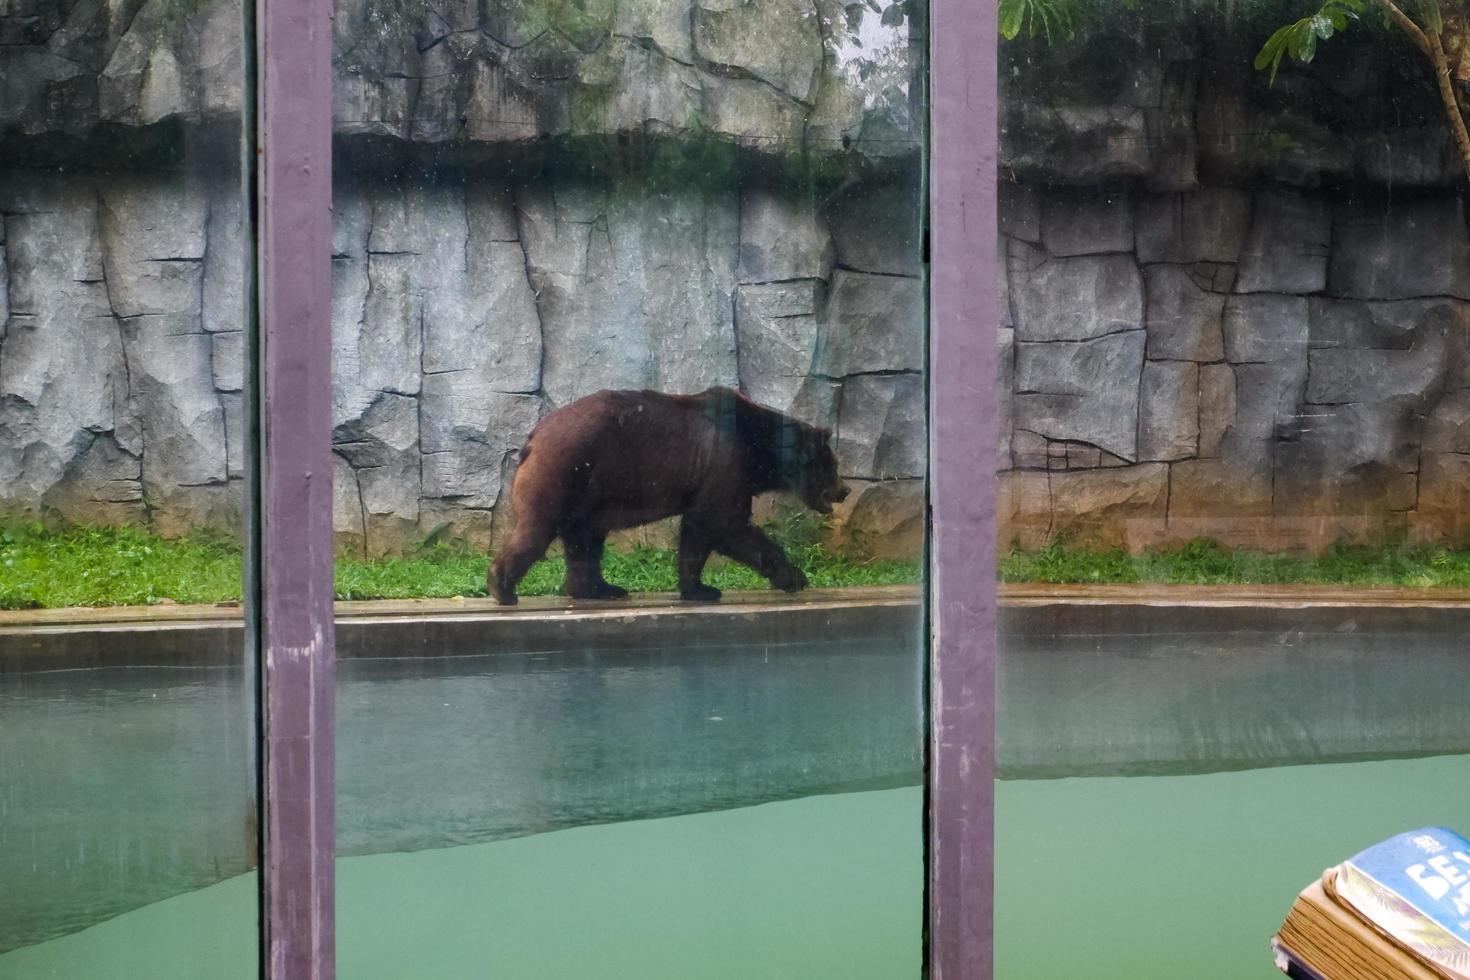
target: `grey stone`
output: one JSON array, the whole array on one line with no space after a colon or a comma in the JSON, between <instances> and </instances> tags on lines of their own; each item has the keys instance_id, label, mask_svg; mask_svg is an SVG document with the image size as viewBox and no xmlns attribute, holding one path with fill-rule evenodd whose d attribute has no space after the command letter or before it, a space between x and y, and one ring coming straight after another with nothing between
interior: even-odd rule
<instances>
[{"instance_id":1,"label":"grey stone","mask_svg":"<svg viewBox=\"0 0 1470 980\"><path fill-rule=\"evenodd\" d=\"M857 478L880 479L922 476L925 472L926 450L924 387L922 378L916 374L848 377L842 384L841 405L834 440L840 474Z\"/></svg>"},{"instance_id":2,"label":"grey stone","mask_svg":"<svg viewBox=\"0 0 1470 980\"><path fill-rule=\"evenodd\" d=\"M1258 294L1246 296L1232 296L1226 303L1223 316L1224 345L1226 358L1233 363L1273 363L1299 359L1305 355L1309 332L1308 301L1301 297Z\"/></svg>"},{"instance_id":3,"label":"grey stone","mask_svg":"<svg viewBox=\"0 0 1470 980\"><path fill-rule=\"evenodd\" d=\"M198 331L193 314L142 315L123 320L122 335L126 357L130 399L140 424L142 436L142 483L155 527L167 533L176 533L210 523L222 504L221 494L210 491L211 485L223 489L228 477L223 407L212 383L211 337Z\"/></svg>"},{"instance_id":4,"label":"grey stone","mask_svg":"<svg viewBox=\"0 0 1470 980\"><path fill-rule=\"evenodd\" d=\"M220 400L224 417L226 444L227 476L232 480L242 479L246 474L246 431L243 410L243 395L239 393L220 393Z\"/></svg>"},{"instance_id":5,"label":"grey stone","mask_svg":"<svg viewBox=\"0 0 1470 980\"><path fill-rule=\"evenodd\" d=\"M1220 454L1222 442L1235 421L1236 411L1236 386L1234 369L1228 364L1206 364L1200 366L1199 380L1198 455L1202 457L1215 457Z\"/></svg>"},{"instance_id":6,"label":"grey stone","mask_svg":"<svg viewBox=\"0 0 1470 980\"><path fill-rule=\"evenodd\" d=\"M1255 197L1254 219L1240 256L1237 290L1243 293L1316 293L1326 288L1328 259L1332 232L1331 214L1326 200L1290 192L1262 192Z\"/></svg>"},{"instance_id":7,"label":"grey stone","mask_svg":"<svg viewBox=\"0 0 1470 980\"><path fill-rule=\"evenodd\" d=\"M1407 511L1414 505L1416 482L1413 475L1419 463L1418 426L1413 423L1413 409L1406 400L1311 407L1299 438L1278 444L1275 473L1275 504L1277 513L1342 516L1380 509Z\"/></svg>"},{"instance_id":8,"label":"grey stone","mask_svg":"<svg viewBox=\"0 0 1470 980\"><path fill-rule=\"evenodd\" d=\"M68 462L60 479L47 489L40 502L66 519L82 522L115 525L142 523L146 518L141 480L141 466L138 458L122 450L108 434L90 435L87 445Z\"/></svg>"},{"instance_id":9,"label":"grey stone","mask_svg":"<svg viewBox=\"0 0 1470 980\"><path fill-rule=\"evenodd\" d=\"M1025 429L1014 428L1011 440L1012 461L1015 468L1022 469L1046 469L1049 464L1049 444L1045 437Z\"/></svg>"},{"instance_id":10,"label":"grey stone","mask_svg":"<svg viewBox=\"0 0 1470 980\"><path fill-rule=\"evenodd\" d=\"M229 173L210 185L208 193L201 309L202 328L210 332L240 331L244 326L245 304L246 250L249 245L243 220L241 193L237 174Z\"/></svg>"},{"instance_id":11,"label":"grey stone","mask_svg":"<svg viewBox=\"0 0 1470 980\"><path fill-rule=\"evenodd\" d=\"M418 276L421 264L416 254L370 254L366 267L368 289L357 341L358 352L356 385L371 391L416 395L420 389L424 325L424 299Z\"/></svg>"},{"instance_id":12,"label":"grey stone","mask_svg":"<svg viewBox=\"0 0 1470 980\"><path fill-rule=\"evenodd\" d=\"M222 392L238 392L242 390L244 381L243 332L216 333L210 335L212 346L211 355L212 377L215 390Z\"/></svg>"},{"instance_id":13,"label":"grey stone","mask_svg":"<svg viewBox=\"0 0 1470 980\"><path fill-rule=\"evenodd\" d=\"M416 537L421 494L421 457L418 444L419 424L418 399L383 391L357 419L337 427L334 433L334 451L351 464L359 491L366 550L367 554L380 554L403 548Z\"/></svg>"},{"instance_id":14,"label":"grey stone","mask_svg":"<svg viewBox=\"0 0 1470 980\"><path fill-rule=\"evenodd\" d=\"M998 333L998 346L996 354L997 378L996 388L998 440L997 451L997 468L1003 470L1012 467L1012 445L1014 425L1015 361L1015 338L1013 329L1001 329Z\"/></svg>"},{"instance_id":15,"label":"grey stone","mask_svg":"<svg viewBox=\"0 0 1470 980\"><path fill-rule=\"evenodd\" d=\"M461 506L491 508L500 500L505 461L514 459L540 415L542 401L538 395L496 392L480 388L466 390L454 384L455 375L432 375L426 378L422 399L423 495L434 498L452 498Z\"/></svg>"},{"instance_id":16,"label":"grey stone","mask_svg":"<svg viewBox=\"0 0 1470 980\"><path fill-rule=\"evenodd\" d=\"M1073 101L1044 104L1034 99L1010 96L1003 84L1001 102L1008 107L999 132L1000 156L1009 168L1032 179L1073 183L1084 186L1148 176L1152 169L1147 114L1134 106L1085 104Z\"/></svg>"},{"instance_id":17,"label":"grey stone","mask_svg":"<svg viewBox=\"0 0 1470 980\"><path fill-rule=\"evenodd\" d=\"M1254 461L1270 455L1270 443L1296 437L1304 423L1301 407L1304 400L1307 375L1305 355L1273 363L1247 363L1234 366L1235 388L1235 418L1221 441L1220 456L1245 461Z\"/></svg>"},{"instance_id":18,"label":"grey stone","mask_svg":"<svg viewBox=\"0 0 1470 980\"><path fill-rule=\"evenodd\" d=\"M817 311L821 308L822 284L817 279L803 281L739 286L736 293L735 316L741 389L759 403L788 412L812 373L818 333Z\"/></svg>"},{"instance_id":19,"label":"grey stone","mask_svg":"<svg viewBox=\"0 0 1470 980\"><path fill-rule=\"evenodd\" d=\"M1224 357L1222 318L1226 297L1200 288L1185 269L1174 265L1145 266L1147 353L1149 358L1155 360L1219 361Z\"/></svg>"},{"instance_id":20,"label":"grey stone","mask_svg":"<svg viewBox=\"0 0 1470 980\"><path fill-rule=\"evenodd\" d=\"M695 61L690 21L691 4L683 2L674 3L660 2L617 3L613 28L615 35L649 41L658 52L670 59L688 64Z\"/></svg>"},{"instance_id":21,"label":"grey stone","mask_svg":"<svg viewBox=\"0 0 1470 980\"><path fill-rule=\"evenodd\" d=\"M93 443L92 435L115 432L126 450L140 450L132 417L121 339L108 302L97 229L95 189L86 181L69 176L12 177L0 182L0 204L8 213L5 222L9 317L0 339L0 498L26 509L36 508L45 493L62 480L75 457Z\"/></svg>"},{"instance_id":22,"label":"grey stone","mask_svg":"<svg viewBox=\"0 0 1470 980\"><path fill-rule=\"evenodd\" d=\"M1444 360L1445 338L1441 337L1437 343L1429 342L1410 351L1327 349L1310 351L1307 401L1317 404L1330 404L1407 399L1422 410L1443 391L1448 366Z\"/></svg>"},{"instance_id":23,"label":"grey stone","mask_svg":"<svg viewBox=\"0 0 1470 980\"><path fill-rule=\"evenodd\" d=\"M527 188L517 202L532 288L536 295L545 349L543 388L554 406L601 388L652 387L673 391L698 391L715 384L738 384L733 309L737 207L732 194L690 188L664 191L648 189L610 199L598 188L562 184Z\"/></svg>"},{"instance_id":24,"label":"grey stone","mask_svg":"<svg viewBox=\"0 0 1470 980\"><path fill-rule=\"evenodd\" d=\"M830 219L838 264L851 270L894 275L921 276L923 272L921 212L917 189L904 185L871 186L859 185L832 204Z\"/></svg>"},{"instance_id":25,"label":"grey stone","mask_svg":"<svg viewBox=\"0 0 1470 980\"><path fill-rule=\"evenodd\" d=\"M344 457L334 452L332 457L333 463L333 527L337 552L349 552L366 557L366 541L365 518L356 473Z\"/></svg>"},{"instance_id":26,"label":"grey stone","mask_svg":"<svg viewBox=\"0 0 1470 980\"><path fill-rule=\"evenodd\" d=\"M740 204L738 278L741 283L755 283L802 279L828 279L834 253L831 233L817 214L812 201L760 189L751 189L742 194Z\"/></svg>"},{"instance_id":27,"label":"grey stone","mask_svg":"<svg viewBox=\"0 0 1470 980\"><path fill-rule=\"evenodd\" d=\"M844 551L858 559L879 558L910 558L922 552L926 527L926 503L923 480L852 481L849 485L854 497L842 522L842 539Z\"/></svg>"},{"instance_id":28,"label":"grey stone","mask_svg":"<svg viewBox=\"0 0 1470 980\"><path fill-rule=\"evenodd\" d=\"M1139 460L1170 461L1191 457L1197 453L1200 433L1199 424L1200 397L1199 386L1199 366L1191 363L1173 362L1145 362L1140 385L1138 455Z\"/></svg>"},{"instance_id":29,"label":"grey stone","mask_svg":"<svg viewBox=\"0 0 1470 980\"><path fill-rule=\"evenodd\" d=\"M1043 245L1052 256L1070 256L1095 253L1132 252L1134 245L1133 204L1128 193L1090 193L1062 190L1046 193L1041 202L1041 237Z\"/></svg>"},{"instance_id":30,"label":"grey stone","mask_svg":"<svg viewBox=\"0 0 1470 980\"><path fill-rule=\"evenodd\" d=\"M742 147L778 157L801 142L807 117L804 107L762 81L739 77L719 77L701 79L699 117L709 131L723 134Z\"/></svg>"},{"instance_id":31,"label":"grey stone","mask_svg":"<svg viewBox=\"0 0 1470 980\"><path fill-rule=\"evenodd\" d=\"M166 0L144 0L96 81L101 119L131 125L147 125L194 113L195 105L189 77L192 59L185 45L186 37L173 21L173 12Z\"/></svg>"},{"instance_id":32,"label":"grey stone","mask_svg":"<svg viewBox=\"0 0 1470 980\"><path fill-rule=\"evenodd\" d=\"M1311 301L1309 342L1313 348L1333 348L1371 350L1408 350L1420 345L1428 334L1451 339L1470 331L1470 304L1446 299L1381 302L1362 302L1313 297Z\"/></svg>"},{"instance_id":33,"label":"grey stone","mask_svg":"<svg viewBox=\"0 0 1470 980\"><path fill-rule=\"evenodd\" d=\"M820 334L819 373L831 377L878 371L918 371L924 363L925 310L922 281L916 279L851 272L839 269L835 272Z\"/></svg>"},{"instance_id":34,"label":"grey stone","mask_svg":"<svg viewBox=\"0 0 1470 980\"><path fill-rule=\"evenodd\" d=\"M692 17L694 49L697 57L721 69L747 74L768 84L794 100L807 101L812 96L823 51L816 10L810 0L774 0L770 2L729 4L699 0L694 7Z\"/></svg>"},{"instance_id":35,"label":"grey stone","mask_svg":"<svg viewBox=\"0 0 1470 980\"><path fill-rule=\"evenodd\" d=\"M1040 193L1034 186L1001 181L998 188L999 229L1005 236L1034 244L1041 244Z\"/></svg>"},{"instance_id":36,"label":"grey stone","mask_svg":"<svg viewBox=\"0 0 1470 980\"><path fill-rule=\"evenodd\" d=\"M1194 192L1141 198L1138 203L1135 226L1138 260L1145 263L1162 262L1189 263L1202 261L1225 263L1235 263L1244 244L1250 223L1251 201L1247 192L1221 188L1205 188Z\"/></svg>"},{"instance_id":37,"label":"grey stone","mask_svg":"<svg viewBox=\"0 0 1470 980\"><path fill-rule=\"evenodd\" d=\"M1467 234L1463 210L1457 196L1383 200L1376 205L1339 205L1334 223L1334 246L1328 270L1328 292L1341 297L1384 300L1434 296L1470 297L1470 239Z\"/></svg>"},{"instance_id":38,"label":"grey stone","mask_svg":"<svg viewBox=\"0 0 1470 980\"><path fill-rule=\"evenodd\" d=\"M1426 421L1423 443L1425 453L1448 453L1470 455L1470 389L1460 389L1449 393L1431 410Z\"/></svg>"},{"instance_id":39,"label":"grey stone","mask_svg":"<svg viewBox=\"0 0 1470 980\"><path fill-rule=\"evenodd\" d=\"M1055 439L1088 443L1130 461L1137 458L1138 401L1145 340L1143 331L1130 331L1083 342L1016 343L1016 426Z\"/></svg>"},{"instance_id":40,"label":"grey stone","mask_svg":"<svg viewBox=\"0 0 1470 980\"><path fill-rule=\"evenodd\" d=\"M1137 266L1129 256L1117 255L1047 259L1044 254L1023 244L1013 243L1009 264L1010 288L1014 307L1018 341L1084 340L1124 331L1137 330L1143 326L1143 288Z\"/></svg>"},{"instance_id":41,"label":"grey stone","mask_svg":"<svg viewBox=\"0 0 1470 980\"><path fill-rule=\"evenodd\" d=\"M194 179L180 183L176 178L139 176L107 182L102 188L99 224L108 290L113 312L122 317L157 314L189 316L199 320L208 211L204 187Z\"/></svg>"}]
</instances>

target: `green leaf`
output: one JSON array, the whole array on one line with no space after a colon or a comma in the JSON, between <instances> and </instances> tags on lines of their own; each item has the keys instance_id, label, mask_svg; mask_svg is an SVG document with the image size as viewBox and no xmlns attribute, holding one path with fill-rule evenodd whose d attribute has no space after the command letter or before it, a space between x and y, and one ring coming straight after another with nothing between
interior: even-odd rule
<instances>
[{"instance_id":1,"label":"green leaf","mask_svg":"<svg viewBox=\"0 0 1470 980\"><path fill-rule=\"evenodd\" d=\"M999 7L999 27L1001 35L1007 40L1013 40L1020 34L1026 10L1024 0L1001 0Z\"/></svg>"},{"instance_id":2,"label":"green leaf","mask_svg":"<svg viewBox=\"0 0 1470 980\"><path fill-rule=\"evenodd\" d=\"M1420 0L1419 6L1426 28L1432 33L1437 35L1443 32L1443 22L1438 0Z\"/></svg>"},{"instance_id":3,"label":"green leaf","mask_svg":"<svg viewBox=\"0 0 1470 980\"><path fill-rule=\"evenodd\" d=\"M881 25L891 27L901 25L904 19L904 11L901 3L896 2L889 5L883 12L881 19Z\"/></svg>"}]
</instances>

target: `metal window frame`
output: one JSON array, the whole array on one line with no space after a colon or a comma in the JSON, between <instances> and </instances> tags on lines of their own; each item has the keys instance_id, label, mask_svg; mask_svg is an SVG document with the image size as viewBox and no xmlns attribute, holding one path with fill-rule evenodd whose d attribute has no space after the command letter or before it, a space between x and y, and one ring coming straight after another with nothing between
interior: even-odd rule
<instances>
[{"instance_id":1,"label":"metal window frame","mask_svg":"<svg viewBox=\"0 0 1470 980\"><path fill-rule=\"evenodd\" d=\"M272 980L330 980L335 974L334 925L334 676L331 365L331 192L332 0L254 0L253 45L246 19L246 81L254 83L254 105L246 110L246 172L254 185L254 298L255 376L253 494L248 536L251 546L251 634L257 671L260 733L261 973Z\"/></svg>"},{"instance_id":2,"label":"metal window frame","mask_svg":"<svg viewBox=\"0 0 1470 980\"><path fill-rule=\"evenodd\" d=\"M995 521L997 435L996 353L1000 306L996 188L997 161L998 47L996 0L930 0L930 414L930 536L929 591L930 643L927 868L928 975L935 980L988 980L993 974L993 877L996 624Z\"/></svg>"},{"instance_id":3,"label":"metal window frame","mask_svg":"<svg viewBox=\"0 0 1470 980\"><path fill-rule=\"evenodd\" d=\"M261 972L273 980L328 980L334 976L334 651L331 419L331 0L246 0L246 91L256 95L244 115L247 186L252 188L256 242L253 309L255 418L249 540L249 639L259 676L261 741ZM996 406L994 324L999 323L996 199L997 44L995 0L931 0L929 13L930 157L928 215L930 271L929 414L929 751L927 785L926 973L937 980L989 980L992 968L996 612L995 569Z\"/></svg>"}]
</instances>

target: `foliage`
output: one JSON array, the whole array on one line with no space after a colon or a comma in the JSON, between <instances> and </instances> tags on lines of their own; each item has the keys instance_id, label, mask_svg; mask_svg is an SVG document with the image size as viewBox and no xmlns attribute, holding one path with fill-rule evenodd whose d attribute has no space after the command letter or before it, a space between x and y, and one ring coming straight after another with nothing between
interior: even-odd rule
<instances>
[{"instance_id":1,"label":"foliage","mask_svg":"<svg viewBox=\"0 0 1470 980\"><path fill-rule=\"evenodd\" d=\"M1054 542L1038 552L1029 553L1013 548L999 557L999 577L1003 582L1192 585L1314 584L1356 586L1470 587L1470 550L1453 550L1428 546L1335 546L1319 556L1268 553L1246 549L1229 549L1205 538L1181 546L1133 556L1120 549L1087 549Z\"/></svg>"},{"instance_id":2,"label":"foliage","mask_svg":"<svg viewBox=\"0 0 1470 980\"><path fill-rule=\"evenodd\" d=\"M1024 31L1028 37L1043 36L1049 45L1058 39L1071 40L1086 21L1090 9L1086 0L1000 0L998 10L999 31L1006 40L1013 40Z\"/></svg>"},{"instance_id":3,"label":"foliage","mask_svg":"<svg viewBox=\"0 0 1470 980\"><path fill-rule=\"evenodd\" d=\"M1343 31L1363 14L1363 0L1326 0L1317 12L1280 28L1272 34L1254 60L1254 66L1258 71L1270 67L1270 80L1273 85L1282 59L1288 54L1296 60L1305 63L1313 60L1318 41L1330 39L1334 33Z\"/></svg>"}]
</instances>

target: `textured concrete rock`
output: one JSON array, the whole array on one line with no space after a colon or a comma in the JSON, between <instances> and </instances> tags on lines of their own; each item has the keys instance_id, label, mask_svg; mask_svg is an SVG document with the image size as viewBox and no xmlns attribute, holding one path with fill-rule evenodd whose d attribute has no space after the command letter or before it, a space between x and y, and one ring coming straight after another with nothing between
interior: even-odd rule
<instances>
[{"instance_id":1,"label":"textured concrete rock","mask_svg":"<svg viewBox=\"0 0 1470 980\"><path fill-rule=\"evenodd\" d=\"M818 332L818 314L822 306L822 284L818 279L802 281L739 286L736 293L735 317L741 390L759 403L789 412L812 372Z\"/></svg>"},{"instance_id":2,"label":"textured concrete rock","mask_svg":"<svg viewBox=\"0 0 1470 980\"><path fill-rule=\"evenodd\" d=\"M927 456L926 421L923 379L917 375L869 375L846 378L842 385L839 415L833 442L842 476L871 479L916 478L924 475Z\"/></svg>"},{"instance_id":3,"label":"textured concrete rock","mask_svg":"<svg viewBox=\"0 0 1470 980\"><path fill-rule=\"evenodd\" d=\"M236 523L240 501L227 491L227 462L223 407L212 383L210 336L199 331L193 315L140 315L123 321L122 330L131 403L141 427L143 489L155 528L166 534L178 534L194 527Z\"/></svg>"},{"instance_id":4,"label":"textured concrete rock","mask_svg":"<svg viewBox=\"0 0 1470 980\"><path fill-rule=\"evenodd\" d=\"M1185 263L1200 262L1235 263L1239 256L1250 226L1251 198L1246 192L1221 188L1206 188L1194 192L1141 198L1137 208L1135 227L1138 260L1145 263L1164 262Z\"/></svg>"},{"instance_id":5,"label":"textured concrete rock","mask_svg":"<svg viewBox=\"0 0 1470 980\"><path fill-rule=\"evenodd\" d=\"M728 3L721 0L698 0L692 11L695 56L720 70L748 75L766 83L795 101L807 101L812 95L823 50L816 9L809 0L774 0L764 3Z\"/></svg>"},{"instance_id":6,"label":"textured concrete rock","mask_svg":"<svg viewBox=\"0 0 1470 980\"><path fill-rule=\"evenodd\" d=\"M998 332L998 347L996 355L997 379L996 387L998 440L997 449L997 468L1003 470L1013 466L1012 445L1014 426L1015 359L1014 329L1003 329Z\"/></svg>"},{"instance_id":7,"label":"textured concrete rock","mask_svg":"<svg viewBox=\"0 0 1470 980\"><path fill-rule=\"evenodd\" d=\"M98 219L108 292L113 312L121 317L161 314L199 318L208 213L204 186L200 182L163 178L142 177L108 182L101 189Z\"/></svg>"},{"instance_id":8,"label":"textured concrete rock","mask_svg":"<svg viewBox=\"0 0 1470 980\"><path fill-rule=\"evenodd\" d=\"M1273 490L1271 466L1268 459L1258 461L1214 459L1196 459L1175 463L1170 468L1169 519L1181 537L1213 536L1230 541L1230 521L1241 518L1268 517L1273 513Z\"/></svg>"},{"instance_id":9,"label":"textured concrete rock","mask_svg":"<svg viewBox=\"0 0 1470 980\"><path fill-rule=\"evenodd\" d=\"M1139 387L1144 351L1144 331L1134 330L1084 342L1016 343L1016 426L1055 439L1089 443L1128 460L1136 459Z\"/></svg>"},{"instance_id":10,"label":"textured concrete rock","mask_svg":"<svg viewBox=\"0 0 1470 980\"><path fill-rule=\"evenodd\" d=\"M1051 529L1052 535L1064 535L1069 541L1106 546L1121 546L1136 550L1156 540L1164 531L1169 490L1169 467L1159 462L1135 466L1048 474L1047 478L1054 520Z\"/></svg>"},{"instance_id":11,"label":"textured concrete rock","mask_svg":"<svg viewBox=\"0 0 1470 980\"><path fill-rule=\"evenodd\" d=\"M853 495L843 506L846 511L842 521L840 545L845 553L856 559L912 558L923 551L926 528L926 500L923 480L886 480L875 482L849 480L848 485Z\"/></svg>"},{"instance_id":12,"label":"textured concrete rock","mask_svg":"<svg viewBox=\"0 0 1470 980\"><path fill-rule=\"evenodd\" d=\"M1304 297L1264 295L1232 296L1225 305L1223 323L1225 357L1233 363L1260 363L1271 364L1292 363L1305 356L1309 331L1308 302Z\"/></svg>"},{"instance_id":13,"label":"textured concrete rock","mask_svg":"<svg viewBox=\"0 0 1470 980\"><path fill-rule=\"evenodd\" d=\"M1328 259L1332 233L1331 211L1326 199L1287 192L1264 192L1255 196L1253 221L1240 256L1236 290L1242 293L1317 293L1326 288Z\"/></svg>"},{"instance_id":14,"label":"textured concrete rock","mask_svg":"<svg viewBox=\"0 0 1470 980\"><path fill-rule=\"evenodd\" d=\"M1411 533L1415 539L1437 543L1445 541L1462 542L1470 539L1470 455L1426 452L1421 460L1416 508L1411 518Z\"/></svg>"},{"instance_id":15,"label":"textured concrete rock","mask_svg":"<svg viewBox=\"0 0 1470 980\"><path fill-rule=\"evenodd\" d=\"M338 426L334 432L334 452L350 464L357 486L366 554L380 554L402 549L417 537L421 492L421 457L419 447L418 399L390 392L381 392L359 417Z\"/></svg>"},{"instance_id":16,"label":"textured concrete rock","mask_svg":"<svg viewBox=\"0 0 1470 980\"><path fill-rule=\"evenodd\" d=\"M1043 251L1013 242L1008 266L1018 341L1086 340L1143 326L1143 288L1137 266L1129 256L1117 255L1048 259Z\"/></svg>"},{"instance_id":17,"label":"textured concrete rock","mask_svg":"<svg viewBox=\"0 0 1470 980\"><path fill-rule=\"evenodd\" d=\"M49 488L40 500L43 506L56 512L65 519L111 525L138 524L146 520L139 458L121 449L109 434L91 436L91 442L69 461L60 480Z\"/></svg>"},{"instance_id":18,"label":"textured concrete rock","mask_svg":"<svg viewBox=\"0 0 1470 980\"><path fill-rule=\"evenodd\" d=\"M1202 290L1185 268L1171 265L1145 266L1146 304L1147 356L1153 360L1218 361L1224 357L1221 323L1226 296Z\"/></svg>"},{"instance_id":19,"label":"textured concrete rock","mask_svg":"<svg viewBox=\"0 0 1470 980\"><path fill-rule=\"evenodd\" d=\"M839 269L834 274L821 332L820 373L832 377L878 371L918 371L924 364L925 314L923 282L916 279L851 272Z\"/></svg>"},{"instance_id":20,"label":"textured concrete rock","mask_svg":"<svg viewBox=\"0 0 1470 980\"><path fill-rule=\"evenodd\" d=\"M238 392L243 389L244 380L243 332L235 332L211 334L211 370L214 387L221 392Z\"/></svg>"},{"instance_id":21,"label":"textured concrete rock","mask_svg":"<svg viewBox=\"0 0 1470 980\"><path fill-rule=\"evenodd\" d=\"M1470 390L1460 389L1448 394L1432 409L1426 421L1423 443L1425 453L1462 454L1470 455Z\"/></svg>"},{"instance_id":22,"label":"textured concrete rock","mask_svg":"<svg viewBox=\"0 0 1470 980\"><path fill-rule=\"evenodd\" d=\"M998 188L998 203L999 225L1001 233L1008 237L1038 245L1041 243L1040 208L1041 193L1036 186L1001 181Z\"/></svg>"},{"instance_id":23,"label":"textured concrete rock","mask_svg":"<svg viewBox=\"0 0 1470 980\"><path fill-rule=\"evenodd\" d=\"M825 279L829 277L834 252L831 233L818 216L812 202L757 188L743 193L740 202L738 278L741 283L757 283L801 279Z\"/></svg>"},{"instance_id":24,"label":"textured concrete rock","mask_svg":"<svg viewBox=\"0 0 1470 980\"><path fill-rule=\"evenodd\" d=\"M1202 457L1214 457L1220 454L1222 442L1236 419L1236 386L1234 369L1228 364L1206 364L1199 367L1199 409L1198 422L1199 436L1198 455Z\"/></svg>"},{"instance_id":25,"label":"textured concrete rock","mask_svg":"<svg viewBox=\"0 0 1470 980\"><path fill-rule=\"evenodd\" d=\"M737 384L733 314L737 205L732 194L688 190L609 196L596 186L529 187L516 202L531 284L537 300L545 349L543 389L555 406L602 387L651 387L673 391L697 391L714 384Z\"/></svg>"},{"instance_id":26,"label":"textured concrete rock","mask_svg":"<svg viewBox=\"0 0 1470 980\"><path fill-rule=\"evenodd\" d=\"M1417 490L1418 446L1421 426L1406 399L1371 403L1311 406L1297 439L1278 444L1274 480L1276 513L1331 516L1388 511L1405 511L1414 507Z\"/></svg>"},{"instance_id":27,"label":"textured concrete rock","mask_svg":"<svg viewBox=\"0 0 1470 980\"><path fill-rule=\"evenodd\" d=\"M922 212L917 188L902 184L881 186L859 184L836 201L830 209L829 219L836 248L836 262L849 270L893 275L920 276L924 273L922 233L920 223Z\"/></svg>"},{"instance_id":28,"label":"textured concrete rock","mask_svg":"<svg viewBox=\"0 0 1470 980\"><path fill-rule=\"evenodd\" d=\"M454 384L454 375L431 375L425 379L422 397L422 493L427 498L451 499L459 506L490 509L500 501L505 461L514 459L540 415L541 399L535 394L504 393L480 389L470 394Z\"/></svg>"},{"instance_id":29,"label":"textured concrete rock","mask_svg":"<svg viewBox=\"0 0 1470 980\"><path fill-rule=\"evenodd\" d=\"M4 211L9 316L0 340L0 499L9 507L31 512L63 478L77 456L94 443L94 435L113 433L125 449L135 454L142 449L132 409L120 334L108 300L97 223L96 190L83 179L63 176L15 175L0 182L0 211Z\"/></svg>"},{"instance_id":30,"label":"textured concrete rock","mask_svg":"<svg viewBox=\"0 0 1470 980\"><path fill-rule=\"evenodd\" d=\"M1146 362L1143 366L1139 397L1139 427L1137 455L1140 460L1155 461L1169 461L1187 458L1197 453L1199 441L1200 388L1198 364L1178 362Z\"/></svg>"},{"instance_id":31,"label":"textured concrete rock","mask_svg":"<svg viewBox=\"0 0 1470 980\"><path fill-rule=\"evenodd\" d=\"M1053 256L1071 256L1096 253L1132 252L1134 245L1133 208L1131 197L1125 193L1099 194L1061 190L1048 193L1041 198L1040 226L1042 246Z\"/></svg>"},{"instance_id":32,"label":"textured concrete rock","mask_svg":"<svg viewBox=\"0 0 1470 980\"><path fill-rule=\"evenodd\" d=\"M1327 285L1329 293L1349 298L1390 300L1429 296L1453 296L1470 299L1470 238L1467 234L1463 210L1457 196L1420 198L1386 199L1369 206L1338 206L1334 221L1334 246L1329 264Z\"/></svg>"},{"instance_id":33,"label":"textured concrete rock","mask_svg":"<svg viewBox=\"0 0 1470 980\"><path fill-rule=\"evenodd\" d=\"M1271 453L1271 442L1295 438L1303 423L1301 406L1304 399L1307 376L1305 356L1277 363L1249 363L1234 366L1236 415L1223 438L1221 456L1254 462Z\"/></svg>"},{"instance_id":34,"label":"textured concrete rock","mask_svg":"<svg viewBox=\"0 0 1470 980\"><path fill-rule=\"evenodd\" d=\"M243 219L242 193L235 175L227 174L208 188L201 310L202 327L209 332L241 331L244 327L246 251L249 246Z\"/></svg>"}]
</instances>

